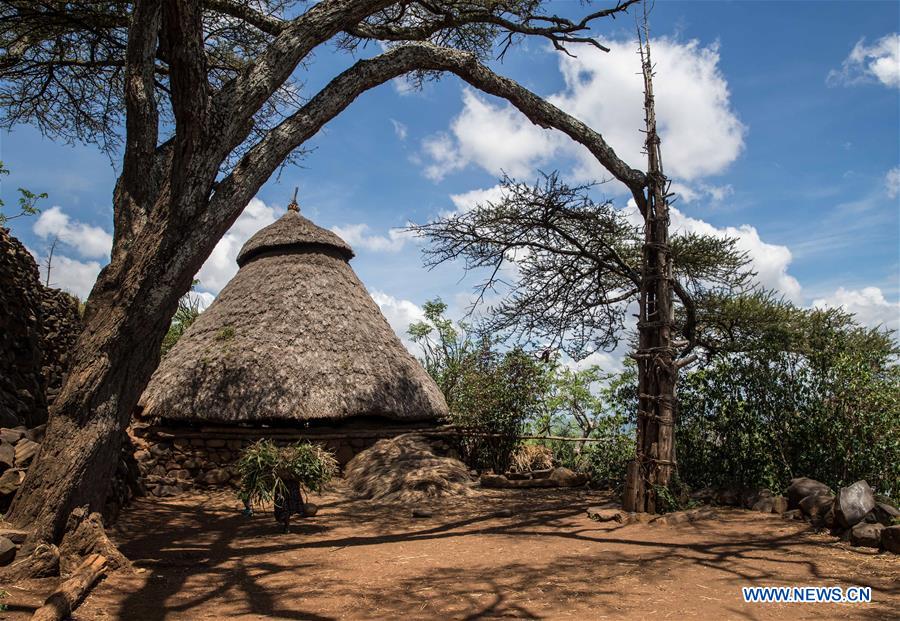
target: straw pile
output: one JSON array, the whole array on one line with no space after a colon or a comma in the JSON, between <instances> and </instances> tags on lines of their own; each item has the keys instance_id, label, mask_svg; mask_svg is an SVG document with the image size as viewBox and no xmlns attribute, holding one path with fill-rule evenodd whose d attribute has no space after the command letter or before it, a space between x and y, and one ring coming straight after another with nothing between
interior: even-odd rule
<instances>
[{"instance_id":1,"label":"straw pile","mask_svg":"<svg viewBox=\"0 0 900 621\"><path fill-rule=\"evenodd\" d=\"M410 503L415 503L442 497L470 495L473 484L464 463L456 459L436 455L426 439L421 434L406 434L390 439L380 440L370 448L356 455L345 467L345 480L351 492L359 498Z\"/></svg>"}]
</instances>

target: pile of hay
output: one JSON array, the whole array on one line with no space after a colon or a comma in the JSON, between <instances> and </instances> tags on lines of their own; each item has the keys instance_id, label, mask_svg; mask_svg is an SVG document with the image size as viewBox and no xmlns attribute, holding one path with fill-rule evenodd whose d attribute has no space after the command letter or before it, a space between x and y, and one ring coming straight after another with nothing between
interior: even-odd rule
<instances>
[{"instance_id":1,"label":"pile of hay","mask_svg":"<svg viewBox=\"0 0 900 621\"><path fill-rule=\"evenodd\" d=\"M390 439L380 440L372 447L356 455L345 467L345 480L351 492L359 498L412 503L443 497L469 495L473 484L465 464L456 459L436 455L426 439L421 434L406 434Z\"/></svg>"}]
</instances>

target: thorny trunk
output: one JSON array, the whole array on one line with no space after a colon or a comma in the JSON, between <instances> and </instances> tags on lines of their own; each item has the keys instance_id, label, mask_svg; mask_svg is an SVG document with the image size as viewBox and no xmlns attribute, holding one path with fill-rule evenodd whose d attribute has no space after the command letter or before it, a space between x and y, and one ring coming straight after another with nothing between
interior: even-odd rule
<instances>
[{"instance_id":1,"label":"thorny trunk","mask_svg":"<svg viewBox=\"0 0 900 621\"><path fill-rule=\"evenodd\" d=\"M56 542L62 537L69 514L77 507L87 506L91 512L102 510L119 457L123 430L127 427L131 412L159 359L159 346L181 293L188 286L193 273L189 269L175 275L169 270L176 250L173 231L162 231L158 234L146 234L127 254L122 253L102 272L86 304L85 327L76 345L73 368L52 410L47 433L39 455L15 498L8 517L9 521L33 532L30 546L40 542Z\"/></svg>"},{"instance_id":2,"label":"thorny trunk","mask_svg":"<svg viewBox=\"0 0 900 621\"><path fill-rule=\"evenodd\" d=\"M640 312L638 326L639 342L636 356L638 368L638 404L636 458L628 466L623 504L626 510L640 512L657 512L657 489L668 486L675 462L674 427L675 388L677 376L672 334L674 319L672 260L668 236L669 214L666 189L667 181L663 171L656 124L649 42L640 44L645 91L646 149L648 157L647 194L644 212L645 230L640 295Z\"/></svg>"},{"instance_id":3,"label":"thorny trunk","mask_svg":"<svg viewBox=\"0 0 900 621\"><path fill-rule=\"evenodd\" d=\"M101 274L87 302L86 327L77 344L73 368L53 408L45 441L12 505L9 520L32 531L26 549L40 542L58 542L65 532L69 515L76 507L101 508L117 462L121 438L140 395L158 361L160 344L180 296L189 289L191 279L251 198L285 159L366 90L414 70L452 72L485 92L507 99L538 126L557 129L588 148L615 177L636 192L645 185L644 175L621 160L598 133L516 83L491 72L471 54L423 43L403 44L374 58L358 61L247 150L234 167L217 181L223 161L250 135L253 114L309 52L341 30L354 26L365 16L391 3L386 0L336 0L318 3L284 29L267 51L234 81L217 92L209 90L202 51L203 28L197 3L168 0L139 0L134 3L126 55L126 138L122 172L114 197L115 232L111 261ZM168 60L175 125L174 137L158 145L158 117L154 88L154 59L159 48Z\"/></svg>"}]
</instances>

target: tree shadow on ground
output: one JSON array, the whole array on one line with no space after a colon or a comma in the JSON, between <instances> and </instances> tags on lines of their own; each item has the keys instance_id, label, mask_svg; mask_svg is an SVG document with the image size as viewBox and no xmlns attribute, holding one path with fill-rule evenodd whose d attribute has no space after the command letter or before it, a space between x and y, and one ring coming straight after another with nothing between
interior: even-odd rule
<instances>
[{"instance_id":1,"label":"tree shadow on ground","mask_svg":"<svg viewBox=\"0 0 900 621\"><path fill-rule=\"evenodd\" d=\"M238 513L234 501L218 495L193 504L190 499L142 500L129 510L116 529L122 550L142 572L129 578L114 577L98 589L96 604L114 618L153 621L196 618L199 613L280 619L395 618L555 618L562 611L587 611L591 618L621 618L645 608L656 592L671 594L686 573L722 583L734 596L734 605L721 601L714 610L734 618L758 619L757 610L739 606L740 586L795 584L873 585L880 602L859 611L855 618L884 618L899 610L900 589L895 581L843 571L846 560L819 553L822 542L810 543L810 534L794 526L781 533L740 532L747 517L738 512L724 513L720 519L671 528L639 526L617 527L584 520L585 503L598 500L578 493L545 492L502 494L449 503L437 518L423 522L411 519L408 509L331 497L318 516L283 536L269 514L247 519ZM695 585L697 606L703 605L704 584ZM497 517L495 508L512 508L513 517ZM402 556L400 550L414 550L422 556Z\"/></svg>"}]
</instances>

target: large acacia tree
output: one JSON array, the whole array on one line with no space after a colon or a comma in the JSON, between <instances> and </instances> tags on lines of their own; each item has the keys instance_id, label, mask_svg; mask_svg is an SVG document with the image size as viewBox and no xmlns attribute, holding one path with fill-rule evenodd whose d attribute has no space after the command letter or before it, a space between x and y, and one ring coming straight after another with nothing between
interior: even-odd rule
<instances>
[{"instance_id":1,"label":"large acacia tree","mask_svg":"<svg viewBox=\"0 0 900 621\"><path fill-rule=\"evenodd\" d=\"M623 162L598 133L514 82L491 71L481 61L525 37L542 37L562 49L577 43L599 46L588 33L594 21L622 13L634 0L583 6L584 15L575 20L547 13L541 0L321 0L315 3L284 0L6 0L0 3L0 38L2 42L0 99L6 124L32 122L53 137L97 142L116 153L116 126L123 124L120 174L113 194L114 226L112 254L87 300L83 330L68 379L53 407L45 441L6 518L32 531L25 551L42 542L60 542L67 530L67 519L75 508L101 509L116 464L122 433L159 357L160 345L171 317L197 270L263 183L329 121L367 90L409 72L421 78L452 72L479 90L508 100L538 126L557 129L585 146L614 177L627 186L643 209L646 204L647 175ZM384 45L385 52L356 62L308 97L291 81L325 49L358 50L367 44Z\"/></svg>"}]
</instances>

